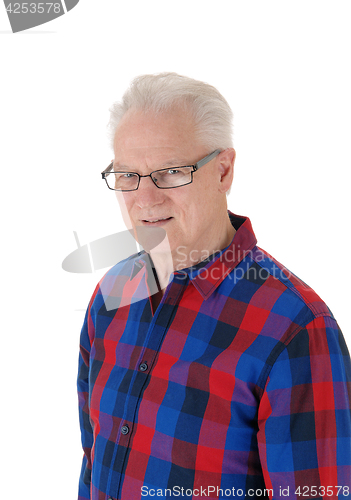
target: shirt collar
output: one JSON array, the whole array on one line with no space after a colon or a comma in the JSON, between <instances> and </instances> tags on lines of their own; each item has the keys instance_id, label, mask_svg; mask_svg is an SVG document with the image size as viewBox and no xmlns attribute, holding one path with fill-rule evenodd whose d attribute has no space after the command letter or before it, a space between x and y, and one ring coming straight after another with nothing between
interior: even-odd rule
<instances>
[{"instance_id":1,"label":"shirt collar","mask_svg":"<svg viewBox=\"0 0 351 500\"><path fill-rule=\"evenodd\" d=\"M249 217L240 216L228 211L229 218L236 232L231 243L224 249L210 256L204 260L193 266L173 272L174 275L187 275L204 299L207 299L225 278L243 259L256 245L257 241ZM152 265L151 257L143 250L135 258L130 280L133 279L144 266Z\"/></svg>"},{"instance_id":2,"label":"shirt collar","mask_svg":"<svg viewBox=\"0 0 351 500\"><path fill-rule=\"evenodd\" d=\"M198 268L198 265L189 268L190 272L189 276L193 283L204 299L208 298L226 277L243 259L256 245L257 241L249 218L236 215L228 211L229 218L236 232L230 245L220 252L214 255L212 259L207 262L205 266Z\"/></svg>"}]
</instances>

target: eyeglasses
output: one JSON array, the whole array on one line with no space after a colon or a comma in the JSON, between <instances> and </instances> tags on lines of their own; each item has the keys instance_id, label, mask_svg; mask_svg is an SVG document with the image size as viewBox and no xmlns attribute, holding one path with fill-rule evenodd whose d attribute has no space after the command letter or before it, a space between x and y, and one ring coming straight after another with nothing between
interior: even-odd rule
<instances>
[{"instance_id":1,"label":"eyeglasses","mask_svg":"<svg viewBox=\"0 0 351 500\"><path fill-rule=\"evenodd\" d=\"M135 172L123 171L113 171L113 160L109 165L101 174L109 189L117 191L130 191L137 190L139 186L141 177L150 177L157 188L164 189L170 189L180 187L192 183L193 179L193 173L216 157L221 151L219 148L193 165L167 168L154 171L147 175L141 175Z\"/></svg>"}]
</instances>

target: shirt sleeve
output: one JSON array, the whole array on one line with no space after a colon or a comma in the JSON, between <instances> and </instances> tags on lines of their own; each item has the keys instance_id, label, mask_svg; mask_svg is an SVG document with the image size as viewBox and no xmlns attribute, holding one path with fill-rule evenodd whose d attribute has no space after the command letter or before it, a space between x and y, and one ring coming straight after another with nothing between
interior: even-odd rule
<instances>
[{"instance_id":1,"label":"shirt sleeve","mask_svg":"<svg viewBox=\"0 0 351 500\"><path fill-rule=\"evenodd\" d=\"M332 498L350 498L351 480L351 425L350 410L351 376L350 356L343 335L334 319L327 316L320 316L311 321L305 328L297 332L287 344L282 344L278 347L260 403L258 415L258 443L260 456L266 487L270 491L270 497L275 499Z\"/></svg>"},{"instance_id":2,"label":"shirt sleeve","mask_svg":"<svg viewBox=\"0 0 351 500\"><path fill-rule=\"evenodd\" d=\"M95 291L88 308L86 314L80 337L80 343L77 386L78 390L79 414L79 419L81 434L82 445L84 453L79 481L79 487L78 500L83 500L90 499L90 491L92 464L91 461L91 452L93 444L93 430L90 422L89 403L89 373L90 351L95 329L91 313L91 305L96 292Z\"/></svg>"}]
</instances>

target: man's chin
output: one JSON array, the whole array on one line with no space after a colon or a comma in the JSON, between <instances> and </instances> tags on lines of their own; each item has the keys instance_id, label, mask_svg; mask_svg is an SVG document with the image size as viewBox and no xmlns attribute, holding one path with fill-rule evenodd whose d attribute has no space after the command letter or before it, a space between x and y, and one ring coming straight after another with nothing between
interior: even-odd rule
<instances>
[{"instance_id":1,"label":"man's chin","mask_svg":"<svg viewBox=\"0 0 351 500\"><path fill-rule=\"evenodd\" d=\"M155 251L169 251L169 245L166 231L161 227L153 227L149 225L147 226L136 226L129 230L136 240L143 248L146 252Z\"/></svg>"},{"instance_id":2,"label":"man's chin","mask_svg":"<svg viewBox=\"0 0 351 500\"><path fill-rule=\"evenodd\" d=\"M162 258L167 258L168 255L172 256L172 249L169 241L167 235L166 236L159 244L154 246L151 250L153 255L161 255L164 257Z\"/></svg>"}]
</instances>

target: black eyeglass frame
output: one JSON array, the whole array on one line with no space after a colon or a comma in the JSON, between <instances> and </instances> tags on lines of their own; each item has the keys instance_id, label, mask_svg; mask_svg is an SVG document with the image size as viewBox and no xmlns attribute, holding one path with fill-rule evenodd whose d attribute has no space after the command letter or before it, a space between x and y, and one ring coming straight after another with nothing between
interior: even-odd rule
<instances>
[{"instance_id":1,"label":"black eyeglass frame","mask_svg":"<svg viewBox=\"0 0 351 500\"><path fill-rule=\"evenodd\" d=\"M154 171L147 175L141 175L136 172L122 171L118 171L113 173L128 173L133 174L138 176L138 183L136 188L127 190L117 189L111 188L108 183L106 178L106 174L110 173L113 168L113 159L105 170L101 174L106 183L108 188L115 191L122 192L126 192L133 191L138 189L140 184L140 179L143 177L150 177L156 187L160 189L173 189L187 185L193 182L193 173L209 162L222 152L220 149L217 149L211 153L203 158L193 165L187 165L167 168ZM185 167L192 167L191 176L191 180L185 184L182 184L178 186L162 187L158 186L152 176L154 174L161 171L170 170L181 168Z\"/></svg>"}]
</instances>

